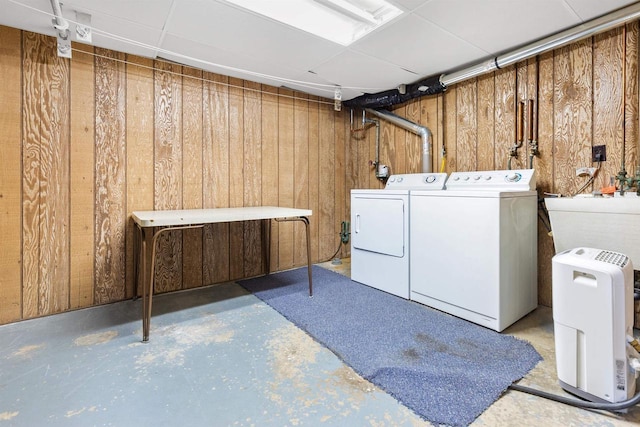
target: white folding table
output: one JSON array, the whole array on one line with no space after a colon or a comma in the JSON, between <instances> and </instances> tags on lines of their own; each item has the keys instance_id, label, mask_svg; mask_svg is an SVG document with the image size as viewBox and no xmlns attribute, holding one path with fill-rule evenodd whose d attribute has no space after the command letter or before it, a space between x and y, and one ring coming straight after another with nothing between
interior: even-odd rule
<instances>
[{"instance_id":1,"label":"white folding table","mask_svg":"<svg viewBox=\"0 0 640 427\"><path fill-rule=\"evenodd\" d=\"M270 206L253 207L171 210L136 211L131 214L137 229L134 253L136 258L134 262L136 269L135 280L141 280L142 287L143 323L143 343L149 340L152 301L154 285L155 256L157 239L163 232L186 229L201 228L208 224L261 220L264 228L262 235L263 250L265 263L265 271L269 275L270 231L271 219L279 222L288 221L302 221L305 225L307 249L309 296L313 294L310 242L309 218L312 214L312 210ZM151 246L150 263L148 259L148 246Z\"/></svg>"}]
</instances>

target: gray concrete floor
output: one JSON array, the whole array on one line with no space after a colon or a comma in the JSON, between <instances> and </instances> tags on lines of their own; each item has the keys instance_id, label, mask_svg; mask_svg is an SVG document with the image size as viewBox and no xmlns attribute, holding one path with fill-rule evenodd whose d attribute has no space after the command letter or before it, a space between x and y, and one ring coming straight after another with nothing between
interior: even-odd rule
<instances>
[{"instance_id":1,"label":"gray concrete floor","mask_svg":"<svg viewBox=\"0 0 640 427\"><path fill-rule=\"evenodd\" d=\"M385 393L363 379L331 353L262 302L233 283L155 297L150 343L141 343L140 301L129 301L27 321L0 327L0 426L374 426L425 426L429 425ZM472 424L479 426L607 426L639 425L640 408L636 407L624 415L582 410L509 390ZM531 342L545 359L523 379L522 384L561 394L555 375L553 325L550 308L540 307L504 332ZM323 267L349 275L349 259L337 266L324 262Z\"/></svg>"}]
</instances>

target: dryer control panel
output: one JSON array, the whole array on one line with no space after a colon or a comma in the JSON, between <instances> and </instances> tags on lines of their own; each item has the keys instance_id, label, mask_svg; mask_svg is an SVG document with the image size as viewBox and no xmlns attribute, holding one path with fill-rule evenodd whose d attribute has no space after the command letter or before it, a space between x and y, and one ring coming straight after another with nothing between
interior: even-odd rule
<instances>
[{"instance_id":1,"label":"dryer control panel","mask_svg":"<svg viewBox=\"0 0 640 427\"><path fill-rule=\"evenodd\" d=\"M520 170L473 171L469 172L453 172L447 181L447 190L469 190L473 189L484 190L519 191L532 191L536 190L535 169L522 169Z\"/></svg>"},{"instance_id":2,"label":"dryer control panel","mask_svg":"<svg viewBox=\"0 0 640 427\"><path fill-rule=\"evenodd\" d=\"M444 190L447 177L446 173L418 173L414 174L403 174L391 175L388 179L384 189L403 190L413 190L417 189L424 190Z\"/></svg>"}]
</instances>

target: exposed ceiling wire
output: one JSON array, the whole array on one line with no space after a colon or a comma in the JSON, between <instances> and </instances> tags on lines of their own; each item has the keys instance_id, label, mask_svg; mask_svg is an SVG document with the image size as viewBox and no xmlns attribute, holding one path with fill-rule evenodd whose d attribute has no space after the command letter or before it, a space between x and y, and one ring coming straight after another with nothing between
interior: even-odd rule
<instances>
[{"instance_id":1,"label":"exposed ceiling wire","mask_svg":"<svg viewBox=\"0 0 640 427\"><path fill-rule=\"evenodd\" d=\"M163 69L159 69L153 66L149 66L134 62L90 52L75 48L71 49L79 54L87 55L116 62L127 65L158 72L164 73L207 83L211 83L216 85L274 96L281 98L286 98L294 100L317 103L317 104L334 106L334 100L326 101L322 98L306 98L293 95L288 95L284 93L276 93L269 91L236 85L228 83L195 76L191 74L187 74ZM160 59L153 60L175 65L176 63ZM288 90L294 90L286 88Z\"/></svg>"},{"instance_id":2,"label":"exposed ceiling wire","mask_svg":"<svg viewBox=\"0 0 640 427\"><path fill-rule=\"evenodd\" d=\"M383 90L385 88L373 88L349 86L341 86L333 84L326 84L285 78L224 65L208 61L171 51L121 36L94 27L90 27L93 33L107 38L125 43L134 46L154 51L165 56L174 56L186 62L192 61L201 65L219 68L231 72L241 73L259 78L271 80L278 82L285 86L288 85L295 85L311 89L327 92L329 98L333 98L336 88L356 90L366 92ZM27 5L16 0L7 0L10 2L17 5L50 17L56 17L52 13ZM70 19L66 20L76 25L78 23Z\"/></svg>"}]
</instances>

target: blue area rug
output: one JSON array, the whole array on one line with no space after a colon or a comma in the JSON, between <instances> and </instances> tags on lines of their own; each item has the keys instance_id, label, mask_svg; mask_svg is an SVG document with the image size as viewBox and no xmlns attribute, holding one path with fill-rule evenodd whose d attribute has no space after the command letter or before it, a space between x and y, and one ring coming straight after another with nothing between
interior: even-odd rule
<instances>
[{"instance_id":1,"label":"blue area rug","mask_svg":"<svg viewBox=\"0 0 640 427\"><path fill-rule=\"evenodd\" d=\"M357 283L342 275L313 266L314 297L308 298L307 267L238 282L244 287L331 350L363 377L387 392L430 423L455 426L468 425L501 396L511 383L520 379L540 361L541 357L530 344L510 336L501 334L427 307Z\"/></svg>"}]
</instances>

